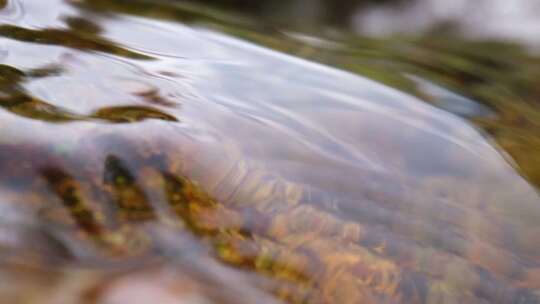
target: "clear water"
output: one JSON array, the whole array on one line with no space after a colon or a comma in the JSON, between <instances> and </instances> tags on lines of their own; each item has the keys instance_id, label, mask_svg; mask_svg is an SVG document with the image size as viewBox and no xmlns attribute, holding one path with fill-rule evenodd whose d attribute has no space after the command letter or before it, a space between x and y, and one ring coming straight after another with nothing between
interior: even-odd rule
<instances>
[{"instance_id":1,"label":"clear water","mask_svg":"<svg viewBox=\"0 0 540 304\"><path fill-rule=\"evenodd\" d=\"M367 37L321 26L317 35L297 25L285 25L229 8L174 1L108 1L10 0L0 10L0 256L0 302L19 303L263 303L540 303L540 198L537 192L540 149L536 58L532 50L510 42L465 38L445 28L432 34Z\"/></svg>"}]
</instances>

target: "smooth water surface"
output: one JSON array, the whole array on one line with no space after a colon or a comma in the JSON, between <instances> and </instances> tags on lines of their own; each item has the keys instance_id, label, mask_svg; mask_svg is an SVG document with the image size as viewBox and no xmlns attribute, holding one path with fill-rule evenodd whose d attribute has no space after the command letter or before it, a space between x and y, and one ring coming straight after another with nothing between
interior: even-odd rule
<instances>
[{"instance_id":1,"label":"smooth water surface","mask_svg":"<svg viewBox=\"0 0 540 304\"><path fill-rule=\"evenodd\" d=\"M517 150L503 150L506 138L489 133L498 126L513 127L498 104L480 103L466 91L456 92L421 71L421 59L406 62L419 70L395 66L396 79L378 70L346 68L330 56L363 61L362 52L390 52L374 43L356 47L357 57L340 42L291 32L282 35L283 44L273 45L276 40L251 19L198 4L171 1L61 0L9 0L0 12L0 280L0 300L7 303L221 303L536 303L540 303L540 198L534 185L522 176L538 177ZM334 63L336 68L299 58ZM536 137L526 137L533 152Z\"/></svg>"}]
</instances>

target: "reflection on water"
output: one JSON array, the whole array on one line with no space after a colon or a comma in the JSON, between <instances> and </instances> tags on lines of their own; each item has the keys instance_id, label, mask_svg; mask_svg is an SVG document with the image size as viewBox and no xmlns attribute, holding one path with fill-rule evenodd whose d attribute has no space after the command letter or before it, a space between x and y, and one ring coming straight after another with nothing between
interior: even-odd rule
<instances>
[{"instance_id":1,"label":"reflection on water","mask_svg":"<svg viewBox=\"0 0 540 304\"><path fill-rule=\"evenodd\" d=\"M538 108L522 97L509 104L508 100L525 93L532 98L536 72L517 68L538 62L535 56L512 44L443 39L433 36L389 39L351 36L314 37L292 31L280 35L243 16L237 19L217 8L181 2L97 0L75 1L11 0L0 13L0 123L0 279L0 300L15 303L147 303L149 298L162 303L476 303L540 303L540 200L537 190L521 174L539 183L536 156L522 153L537 150ZM311 58L379 81L304 60L297 57ZM236 36L298 56L294 57L233 37ZM506 47L487 54L481 52L491 45Z\"/></svg>"}]
</instances>

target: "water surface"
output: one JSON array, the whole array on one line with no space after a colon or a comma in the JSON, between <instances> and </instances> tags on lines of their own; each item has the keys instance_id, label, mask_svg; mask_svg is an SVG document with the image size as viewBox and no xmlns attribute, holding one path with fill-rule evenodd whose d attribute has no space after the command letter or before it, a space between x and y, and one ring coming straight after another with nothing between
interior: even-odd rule
<instances>
[{"instance_id":1,"label":"water surface","mask_svg":"<svg viewBox=\"0 0 540 304\"><path fill-rule=\"evenodd\" d=\"M539 176L533 152L538 147L536 107L521 100L509 105L489 96L514 96L515 89L534 82L534 75L520 74L522 82L500 79L501 92L484 92L494 72L478 69L509 70L499 59L535 62L535 57L514 44L503 44L509 50L478 55L469 51L484 42L445 39L462 43L452 49L429 47L434 38L364 38L347 34L313 36L309 33L270 30L247 16L200 4L169 1L111 1L10 0L0 12L0 211L1 300L9 302L43 303L44 294L50 303L112 303L161 299L160 303L278 303L540 303L540 199L534 185ZM415 52L435 58L431 63ZM488 64L466 65L480 62L484 55Z\"/></svg>"}]
</instances>

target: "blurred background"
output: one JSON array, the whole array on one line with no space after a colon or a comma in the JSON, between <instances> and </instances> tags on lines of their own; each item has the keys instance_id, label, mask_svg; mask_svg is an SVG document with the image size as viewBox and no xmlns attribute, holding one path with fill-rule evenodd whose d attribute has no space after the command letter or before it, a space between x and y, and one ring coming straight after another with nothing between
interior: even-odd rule
<instances>
[{"instance_id":1,"label":"blurred background","mask_svg":"<svg viewBox=\"0 0 540 304\"><path fill-rule=\"evenodd\" d=\"M491 0L468 1L464 0L447 1L427 0L304 0L278 1L219 0L202 2L249 13L284 26L293 26L306 29L315 26L323 25L344 28L361 34L378 35L397 33L416 33L429 31L435 28L452 27L469 36L510 39L533 44L538 44L540 35L540 1L515 0L517 1Z\"/></svg>"}]
</instances>

